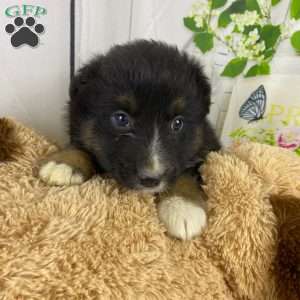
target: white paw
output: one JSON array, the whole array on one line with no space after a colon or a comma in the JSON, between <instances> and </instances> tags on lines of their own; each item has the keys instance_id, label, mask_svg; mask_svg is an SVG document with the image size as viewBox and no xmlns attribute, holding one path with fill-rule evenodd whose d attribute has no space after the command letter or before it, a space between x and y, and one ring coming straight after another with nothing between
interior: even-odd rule
<instances>
[{"instance_id":1,"label":"white paw","mask_svg":"<svg viewBox=\"0 0 300 300\"><path fill-rule=\"evenodd\" d=\"M70 166L66 164L62 163L58 163L54 161L49 161L40 168L39 172L39 176L42 180L48 184L53 185L60 185L58 186L67 185L73 185L80 184L84 182L84 176L77 171L76 171Z\"/></svg>"},{"instance_id":2,"label":"white paw","mask_svg":"<svg viewBox=\"0 0 300 300\"><path fill-rule=\"evenodd\" d=\"M207 219L205 210L203 208L203 204L200 198L197 202L192 200L177 196L166 198L161 200L158 206L158 213L161 220L165 225L169 234L177 238L184 240L188 240L200 234L203 229L206 225Z\"/></svg>"}]
</instances>

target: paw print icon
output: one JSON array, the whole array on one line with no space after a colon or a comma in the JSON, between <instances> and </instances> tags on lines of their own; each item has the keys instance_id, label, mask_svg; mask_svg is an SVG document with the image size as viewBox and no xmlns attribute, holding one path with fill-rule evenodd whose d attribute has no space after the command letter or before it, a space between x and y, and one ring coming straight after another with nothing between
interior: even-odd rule
<instances>
[{"instance_id":1,"label":"paw print icon","mask_svg":"<svg viewBox=\"0 0 300 300\"><path fill-rule=\"evenodd\" d=\"M26 44L32 47L34 47L38 45L39 41L39 35L43 33L45 30L44 26L41 24L36 24L35 18L31 17L27 17L25 21L22 17L16 17L14 20L14 24L7 24L5 28L6 32L11 35L11 43L13 47L18 47L24 44Z\"/></svg>"}]
</instances>

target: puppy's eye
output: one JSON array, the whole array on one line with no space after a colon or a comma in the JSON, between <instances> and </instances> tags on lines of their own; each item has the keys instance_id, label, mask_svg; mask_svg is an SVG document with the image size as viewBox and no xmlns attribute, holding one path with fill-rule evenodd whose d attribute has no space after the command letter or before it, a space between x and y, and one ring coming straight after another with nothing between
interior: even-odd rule
<instances>
[{"instance_id":1,"label":"puppy's eye","mask_svg":"<svg viewBox=\"0 0 300 300\"><path fill-rule=\"evenodd\" d=\"M177 132L178 132L183 128L184 122L183 118L182 116L178 116L174 118L171 123L171 127L172 131Z\"/></svg>"},{"instance_id":2,"label":"puppy's eye","mask_svg":"<svg viewBox=\"0 0 300 300\"><path fill-rule=\"evenodd\" d=\"M116 111L118 112L114 112L111 117L111 121L114 127L118 129L130 129L131 125L130 118L128 114L122 111Z\"/></svg>"}]
</instances>

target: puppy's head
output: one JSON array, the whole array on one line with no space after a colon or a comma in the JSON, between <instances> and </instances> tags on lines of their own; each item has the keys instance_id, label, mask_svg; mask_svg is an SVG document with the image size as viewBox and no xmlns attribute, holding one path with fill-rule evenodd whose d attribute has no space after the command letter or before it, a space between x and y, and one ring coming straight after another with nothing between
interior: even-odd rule
<instances>
[{"instance_id":1,"label":"puppy's head","mask_svg":"<svg viewBox=\"0 0 300 300\"><path fill-rule=\"evenodd\" d=\"M110 172L119 182L128 187L153 192L161 191L185 170L195 165L201 158L201 150L216 147L213 133L204 117L208 114L210 102L210 87L199 65L185 54L180 53L176 48L162 43L150 41L137 41L125 45L113 47L106 55L97 57L79 71L70 88L71 99L70 104L71 138L72 142L89 151L96 159L99 165L106 171Z\"/></svg>"}]
</instances>

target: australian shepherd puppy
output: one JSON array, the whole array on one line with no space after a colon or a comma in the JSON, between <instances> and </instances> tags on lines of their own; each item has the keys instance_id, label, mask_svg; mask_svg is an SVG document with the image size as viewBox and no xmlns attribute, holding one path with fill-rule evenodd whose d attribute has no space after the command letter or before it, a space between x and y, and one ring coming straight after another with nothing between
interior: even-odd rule
<instances>
[{"instance_id":1,"label":"australian shepherd puppy","mask_svg":"<svg viewBox=\"0 0 300 300\"><path fill-rule=\"evenodd\" d=\"M140 40L115 46L104 55L97 56L78 71L70 86L69 119L70 146L46 158L41 164L39 175L47 183L56 185L79 184L91 177L94 172L108 172L122 185L128 188L156 194L160 199L158 206L159 216L170 234L181 239L189 239L198 234L206 223L206 216L196 178L199 165L210 151L217 151L221 147L207 119L210 105L210 85L198 62L176 48L161 42Z\"/></svg>"}]
</instances>

